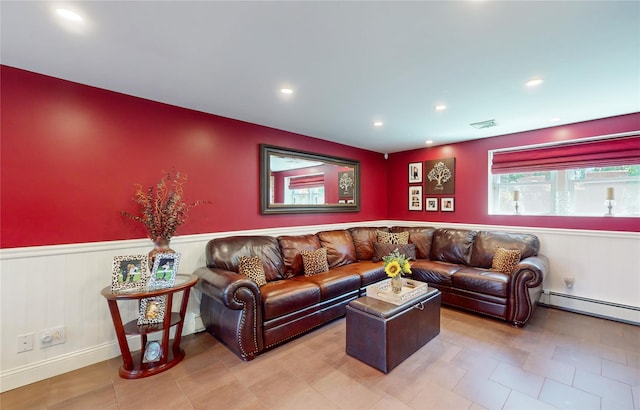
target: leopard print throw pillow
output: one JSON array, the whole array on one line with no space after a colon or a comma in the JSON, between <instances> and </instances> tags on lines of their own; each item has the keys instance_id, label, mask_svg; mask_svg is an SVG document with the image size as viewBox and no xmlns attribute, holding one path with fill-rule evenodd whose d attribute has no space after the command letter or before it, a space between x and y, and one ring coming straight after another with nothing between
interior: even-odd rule
<instances>
[{"instance_id":1,"label":"leopard print throw pillow","mask_svg":"<svg viewBox=\"0 0 640 410\"><path fill-rule=\"evenodd\" d=\"M312 276L319 273L325 272L329 270L327 258L327 248L322 247L314 251L306 250L301 250L301 255L303 260L304 272L305 276Z\"/></svg>"},{"instance_id":2,"label":"leopard print throw pillow","mask_svg":"<svg viewBox=\"0 0 640 410\"><path fill-rule=\"evenodd\" d=\"M521 256L521 251L516 249L515 250L511 250L500 247L497 247L493 258L491 270L501 272L507 274L512 274L520 260Z\"/></svg>"},{"instance_id":3,"label":"leopard print throw pillow","mask_svg":"<svg viewBox=\"0 0 640 410\"><path fill-rule=\"evenodd\" d=\"M377 242L381 243L394 244L408 244L409 238L409 233L407 230L406 232L390 233L382 231L377 231Z\"/></svg>"},{"instance_id":4,"label":"leopard print throw pillow","mask_svg":"<svg viewBox=\"0 0 640 410\"><path fill-rule=\"evenodd\" d=\"M239 262L239 273L245 275L250 279L254 281L258 286L262 286L267 283L263 265L259 257L257 256L252 257L248 257L242 256Z\"/></svg>"}]
</instances>

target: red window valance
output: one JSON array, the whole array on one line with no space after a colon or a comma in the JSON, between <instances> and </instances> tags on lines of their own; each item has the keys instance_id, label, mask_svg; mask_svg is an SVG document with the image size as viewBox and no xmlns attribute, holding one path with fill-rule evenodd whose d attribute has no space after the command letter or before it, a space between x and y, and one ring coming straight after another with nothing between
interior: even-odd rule
<instances>
[{"instance_id":1,"label":"red window valance","mask_svg":"<svg viewBox=\"0 0 640 410\"><path fill-rule=\"evenodd\" d=\"M289 189L297 189L315 187L324 186L324 174L320 174L316 175L309 175L297 177L291 177L289 181Z\"/></svg>"},{"instance_id":2,"label":"red window valance","mask_svg":"<svg viewBox=\"0 0 640 410\"><path fill-rule=\"evenodd\" d=\"M492 174L541 171L595 167L630 165L640 164L640 134L635 136L585 141L573 141L552 146L514 150L494 153L491 168Z\"/></svg>"}]
</instances>

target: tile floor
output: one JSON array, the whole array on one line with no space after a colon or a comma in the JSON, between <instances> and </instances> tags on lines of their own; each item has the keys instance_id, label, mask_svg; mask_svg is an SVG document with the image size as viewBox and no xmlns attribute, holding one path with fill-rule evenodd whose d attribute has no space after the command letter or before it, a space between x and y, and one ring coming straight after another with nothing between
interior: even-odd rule
<instances>
[{"instance_id":1,"label":"tile floor","mask_svg":"<svg viewBox=\"0 0 640 410\"><path fill-rule=\"evenodd\" d=\"M523 328L515 328L506 323L443 307L440 335L386 375L345 354L345 322L342 318L260 356L251 362L243 362L206 332L184 338L185 360L172 369L156 376L138 380L125 380L118 377L119 357L4 393L0 397L0 406L3 410L18 409L408 409L640 409L640 327L542 307L538 308L529 324Z\"/></svg>"}]
</instances>

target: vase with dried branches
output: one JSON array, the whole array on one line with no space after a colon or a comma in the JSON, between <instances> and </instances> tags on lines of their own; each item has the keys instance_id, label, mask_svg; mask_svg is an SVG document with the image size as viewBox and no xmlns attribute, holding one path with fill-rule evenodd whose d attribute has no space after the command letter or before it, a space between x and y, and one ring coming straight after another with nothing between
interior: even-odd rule
<instances>
[{"instance_id":1,"label":"vase with dried branches","mask_svg":"<svg viewBox=\"0 0 640 410\"><path fill-rule=\"evenodd\" d=\"M196 206L209 203L211 201L200 200L190 203L184 201L184 186L187 181L187 175L179 172L172 171L166 173L155 186L151 186L145 189L142 185L136 184L137 189L133 199L139 206L140 213L135 215L125 211L120 211L123 216L143 224L147 232L148 237L154 242L154 248L149 254L149 263L152 268L156 253L170 253L174 251L168 246L178 227L187 220L189 210Z\"/></svg>"}]
</instances>

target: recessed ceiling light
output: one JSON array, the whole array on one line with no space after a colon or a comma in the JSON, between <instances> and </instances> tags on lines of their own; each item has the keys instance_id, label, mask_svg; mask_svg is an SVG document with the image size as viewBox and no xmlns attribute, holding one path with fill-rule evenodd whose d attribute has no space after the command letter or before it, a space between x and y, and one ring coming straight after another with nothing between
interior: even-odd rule
<instances>
[{"instance_id":1,"label":"recessed ceiling light","mask_svg":"<svg viewBox=\"0 0 640 410\"><path fill-rule=\"evenodd\" d=\"M289 95L293 93L293 90L289 88L283 88L280 90L282 94L285 94Z\"/></svg>"},{"instance_id":2,"label":"recessed ceiling light","mask_svg":"<svg viewBox=\"0 0 640 410\"><path fill-rule=\"evenodd\" d=\"M379 121L377 121L372 124L376 127L381 127L383 124L383 122Z\"/></svg>"},{"instance_id":3,"label":"recessed ceiling light","mask_svg":"<svg viewBox=\"0 0 640 410\"><path fill-rule=\"evenodd\" d=\"M556 117L554 117L550 119L551 122L555 122L560 121L560 118Z\"/></svg>"},{"instance_id":4,"label":"recessed ceiling light","mask_svg":"<svg viewBox=\"0 0 640 410\"><path fill-rule=\"evenodd\" d=\"M447 108L446 105L442 104L438 104L440 105L436 105L435 108L436 111L442 111L446 109Z\"/></svg>"},{"instance_id":5,"label":"recessed ceiling light","mask_svg":"<svg viewBox=\"0 0 640 410\"><path fill-rule=\"evenodd\" d=\"M527 87L534 87L539 85L543 83L545 81L539 78L535 78L528 81L526 84Z\"/></svg>"},{"instance_id":6,"label":"recessed ceiling light","mask_svg":"<svg viewBox=\"0 0 640 410\"><path fill-rule=\"evenodd\" d=\"M433 141L431 140L427 140L426 143L428 145L433 144Z\"/></svg>"},{"instance_id":7,"label":"recessed ceiling light","mask_svg":"<svg viewBox=\"0 0 640 410\"><path fill-rule=\"evenodd\" d=\"M74 12L67 9L58 9L57 8L56 13L62 17L68 20L79 22L83 20L83 18L78 14Z\"/></svg>"}]
</instances>

